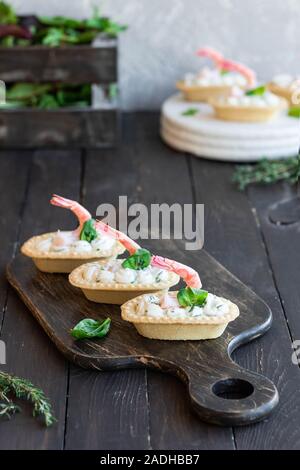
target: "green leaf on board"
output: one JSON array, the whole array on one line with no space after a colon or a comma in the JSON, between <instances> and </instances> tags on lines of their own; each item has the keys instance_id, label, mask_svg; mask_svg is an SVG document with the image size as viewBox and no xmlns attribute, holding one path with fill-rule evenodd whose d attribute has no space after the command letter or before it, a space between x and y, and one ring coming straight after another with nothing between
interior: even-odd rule
<instances>
[{"instance_id":1,"label":"green leaf on board","mask_svg":"<svg viewBox=\"0 0 300 470\"><path fill-rule=\"evenodd\" d=\"M87 318L80 321L71 331L71 335L76 339L84 339L101 338L107 335L110 329L111 319L109 318L103 321L99 321L92 319Z\"/></svg>"}]
</instances>

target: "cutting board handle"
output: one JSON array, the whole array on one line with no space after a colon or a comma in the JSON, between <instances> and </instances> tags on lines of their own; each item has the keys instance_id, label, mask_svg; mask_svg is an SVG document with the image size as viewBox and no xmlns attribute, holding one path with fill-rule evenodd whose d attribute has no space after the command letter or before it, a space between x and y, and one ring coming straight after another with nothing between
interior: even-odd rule
<instances>
[{"instance_id":1,"label":"cutting board handle","mask_svg":"<svg viewBox=\"0 0 300 470\"><path fill-rule=\"evenodd\" d=\"M278 403L279 398L277 390L274 384L267 378L262 375L252 372L242 368L230 360L226 367L222 366L223 372L221 376L218 373L212 374L210 369L209 373L202 370L199 375L196 370L189 369L185 371L189 386L189 393L192 404L195 410L203 420L220 425L241 425L250 424L263 419L271 413Z\"/></svg>"}]
</instances>

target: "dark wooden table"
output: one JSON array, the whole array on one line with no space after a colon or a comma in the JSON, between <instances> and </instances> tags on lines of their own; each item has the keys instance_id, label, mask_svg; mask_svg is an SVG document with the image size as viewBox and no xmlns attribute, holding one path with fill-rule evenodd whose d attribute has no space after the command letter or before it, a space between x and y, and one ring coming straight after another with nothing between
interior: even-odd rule
<instances>
[{"instance_id":1,"label":"dark wooden table","mask_svg":"<svg viewBox=\"0 0 300 470\"><path fill-rule=\"evenodd\" d=\"M156 114L142 113L123 117L123 142L117 149L90 151L44 150L32 151L0 151L1 194L0 217L1 249L0 321L1 337L7 345L7 365L0 368L27 378L42 387L53 403L58 423L48 430L30 416L30 407L24 406L23 412L10 421L0 421L0 449L300 449L300 369L292 361L292 341L300 338L299 249L300 225L274 225L269 221L268 212L271 205L293 194L293 189L284 184L268 187L252 187L245 193L240 192L230 183L234 165L203 160L172 151L161 142L158 133L159 120ZM93 212L102 201L117 204L119 195L128 195L128 203L205 203L205 248L269 304L274 314L274 325L265 336L238 350L234 355L237 362L272 379L280 391L280 405L266 422L242 428L222 428L202 423L193 413L186 399L185 388L177 379L150 370L133 370L102 373L80 369L69 363L62 357L5 280L4 267L19 248L19 244L32 235L52 229L74 225L74 219L65 211L51 207L47 201L54 192L80 201ZM159 243L161 253L179 250L180 245L171 241ZM201 272L201 266L196 266L193 252L187 252L187 260Z\"/></svg>"}]
</instances>

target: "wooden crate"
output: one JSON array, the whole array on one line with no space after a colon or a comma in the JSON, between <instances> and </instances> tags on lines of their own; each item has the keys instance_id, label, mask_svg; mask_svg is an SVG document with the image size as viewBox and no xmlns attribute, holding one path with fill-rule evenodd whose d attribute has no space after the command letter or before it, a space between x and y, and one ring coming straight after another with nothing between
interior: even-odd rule
<instances>
[{"instance_id":1,"label":"wooden crate","mask_svg":"<svg viewBox=\"0 0 300 470\"><path fill-rule=\"evenodd\" d=\"M17 147L27 148L34 147L67 147L72 148L113 146L116 142L118 131L118 110L116 105L105 103L100 105L94 102L91 107L83 108L65 108L49 110L29 108L9 109L0 109L0 148ZM68 46L52 48L43 46L17 47L8 48L0 47L0 79L8 84L14 82L55 82L73 84L88 84L106 85L117 82L117 39L97 38L92 46Z\"/></svg>"}]
</instances>

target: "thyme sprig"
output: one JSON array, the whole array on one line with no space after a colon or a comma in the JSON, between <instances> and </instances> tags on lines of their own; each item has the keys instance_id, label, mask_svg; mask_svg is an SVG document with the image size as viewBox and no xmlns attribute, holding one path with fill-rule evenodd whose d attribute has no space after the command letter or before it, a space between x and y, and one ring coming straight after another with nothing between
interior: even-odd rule
<instances>
[{"instance_id":1,"label":"thyme sprig","mask_svg":"<svg viewBox=\"0 0 300 470\"><path fill-rule=\"evenodd\" d=\"M240 190L244 190L249 185L255 183L270 184L284 180L293 184L297 182L300 176L300 160L299 155L291 158L276 160L270 160L264 159L253 165L238 165L232 177L233 182L236 183Z\"/></svg>"},{"instance_id":2,"label":"thyme sprig","mask_svg":"<svg viewBox=\"0 0 300 470\"><path fill-rule=\"evenodd\" d=\"M0 404L0 417L7 416L5 417L10 417L20 409L9 397L13 395L17 398L29 401L33 406L33 417L42 417L46 426L50 426L57 420L53 417L51 404L44 394L42 390L36 387L29 381L0 371L0 400L2 401Z\"/></svg>"}]
</instances>

